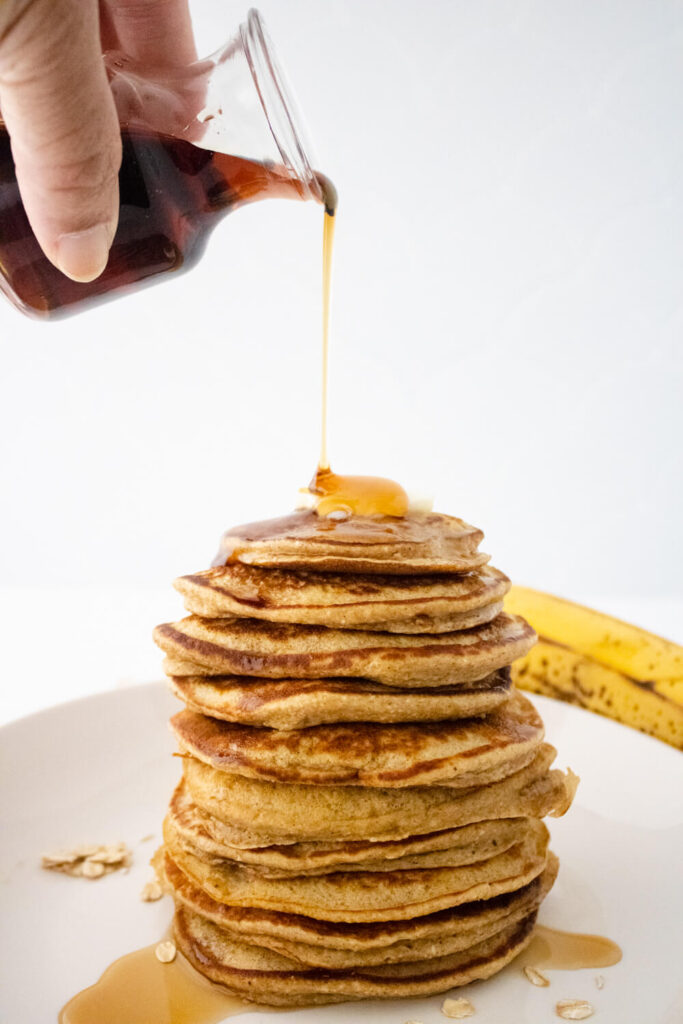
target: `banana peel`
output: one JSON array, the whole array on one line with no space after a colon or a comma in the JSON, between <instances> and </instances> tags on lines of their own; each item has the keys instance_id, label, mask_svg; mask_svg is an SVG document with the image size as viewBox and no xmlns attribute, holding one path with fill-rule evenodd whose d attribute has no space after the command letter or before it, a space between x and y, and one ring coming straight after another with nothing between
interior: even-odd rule
<instances>
[{"instance_id":1,"label":"banana peel","mask_svg":"<svg viewBox=\"0 0 683 1024\"><path fill-rule=\"evenodd\" d=\"M505 601L505 610L523 616L537 632L540 640L531 651L512 665L513 681L518 687L567 701L617 720L683 750L683 647L595 610L528 588L513 586Z\"/></svg>"}]
</instances>

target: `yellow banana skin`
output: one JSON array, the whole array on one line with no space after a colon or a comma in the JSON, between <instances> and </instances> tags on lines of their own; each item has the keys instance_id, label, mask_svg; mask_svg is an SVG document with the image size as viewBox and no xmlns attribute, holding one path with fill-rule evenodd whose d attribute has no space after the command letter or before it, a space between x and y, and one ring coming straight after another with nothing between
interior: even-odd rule
<instances>
[{"instance_id":1,"label":"yellow banana skin","mask_svg":"<svg viewBox=\"0 0 683 1024\"><path fill-rule=\"evenodd\" d=\"M540 636L538 643L527 655L512 665L513 682L521 688L562 699L605 715L683 749L683 647L596 611L535 590L513 586L505 602L505 610L525 617Z\"/></svg>"}]
</instances>

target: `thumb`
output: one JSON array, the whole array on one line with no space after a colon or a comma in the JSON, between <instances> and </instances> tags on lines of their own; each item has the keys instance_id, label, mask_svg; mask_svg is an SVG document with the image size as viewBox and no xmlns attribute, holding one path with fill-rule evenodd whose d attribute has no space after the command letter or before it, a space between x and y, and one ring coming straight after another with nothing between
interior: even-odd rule
<instances>
[{"instance_id":1,"label":"thumb","mask_svg":"<svg viewBox=\"0 0 683 1024\"><path fill-rule=\"evenodd\" d=\"M91 281L103 272L118 221L118 173L121 157L121 140L117 116L101 58L97 0L0 0L0 112L10 135L18 182L29 222L44 253L53 264L75 281Z\"/></svg>"}]
</instances>

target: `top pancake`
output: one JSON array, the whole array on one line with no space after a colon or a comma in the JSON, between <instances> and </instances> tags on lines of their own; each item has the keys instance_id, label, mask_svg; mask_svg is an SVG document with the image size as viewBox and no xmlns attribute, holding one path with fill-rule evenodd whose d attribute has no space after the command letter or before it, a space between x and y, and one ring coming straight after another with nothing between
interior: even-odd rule
<instances>
[{"instance_id":1,"label":"top pancake","mask_svg":"<svg viewBox=\"0 0 683 1024\"><path fill-rule=\"evenodd\" d=\"M408 513L405 517L373 516L351 516L343 520L318 516L314 511L298 511L288 516L234 527L224 535L214 565L218 566L232 560L248 565L333 572L405 574L466 572L484 565L490 557L476 550L484 535L481 531L457 518L434 513Z\"/></svg>"},{"instance_id":2,"label":"top pancake","mask_svg":"<svg viewBox=\"0 0 683 1024\"><path fill-rule=\"evenodd\" d=\"M178 578L174 585L183 596L187 611L205 617L246 616L274 622L295 623L411 633L443 632L468 628L493 619L501 609L501 603L510 586L508 578L496 569L486 567L464 574L441 574L436 576L329 573L260 568L234 561L205 571Z\"/></svg>"}]
</instances>

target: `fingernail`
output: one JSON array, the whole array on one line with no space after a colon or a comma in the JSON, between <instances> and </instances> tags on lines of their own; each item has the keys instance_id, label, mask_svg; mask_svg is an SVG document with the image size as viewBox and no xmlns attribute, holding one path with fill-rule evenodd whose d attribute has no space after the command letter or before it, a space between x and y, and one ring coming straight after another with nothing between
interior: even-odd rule
<instances>
[{"instance_id":1,"label":"fingernail","mask_svg":"<svg viewBox=\"0 0 683 1024\"><path fill-rule=\"evenodd\" d=\"M99 224L84 231L62 234L57 241L57 261L59 268L65 275L78 282L90 282L100 276L107 264L109 252L110 233L106 224Z\"/></svg>"}]
</instances>

